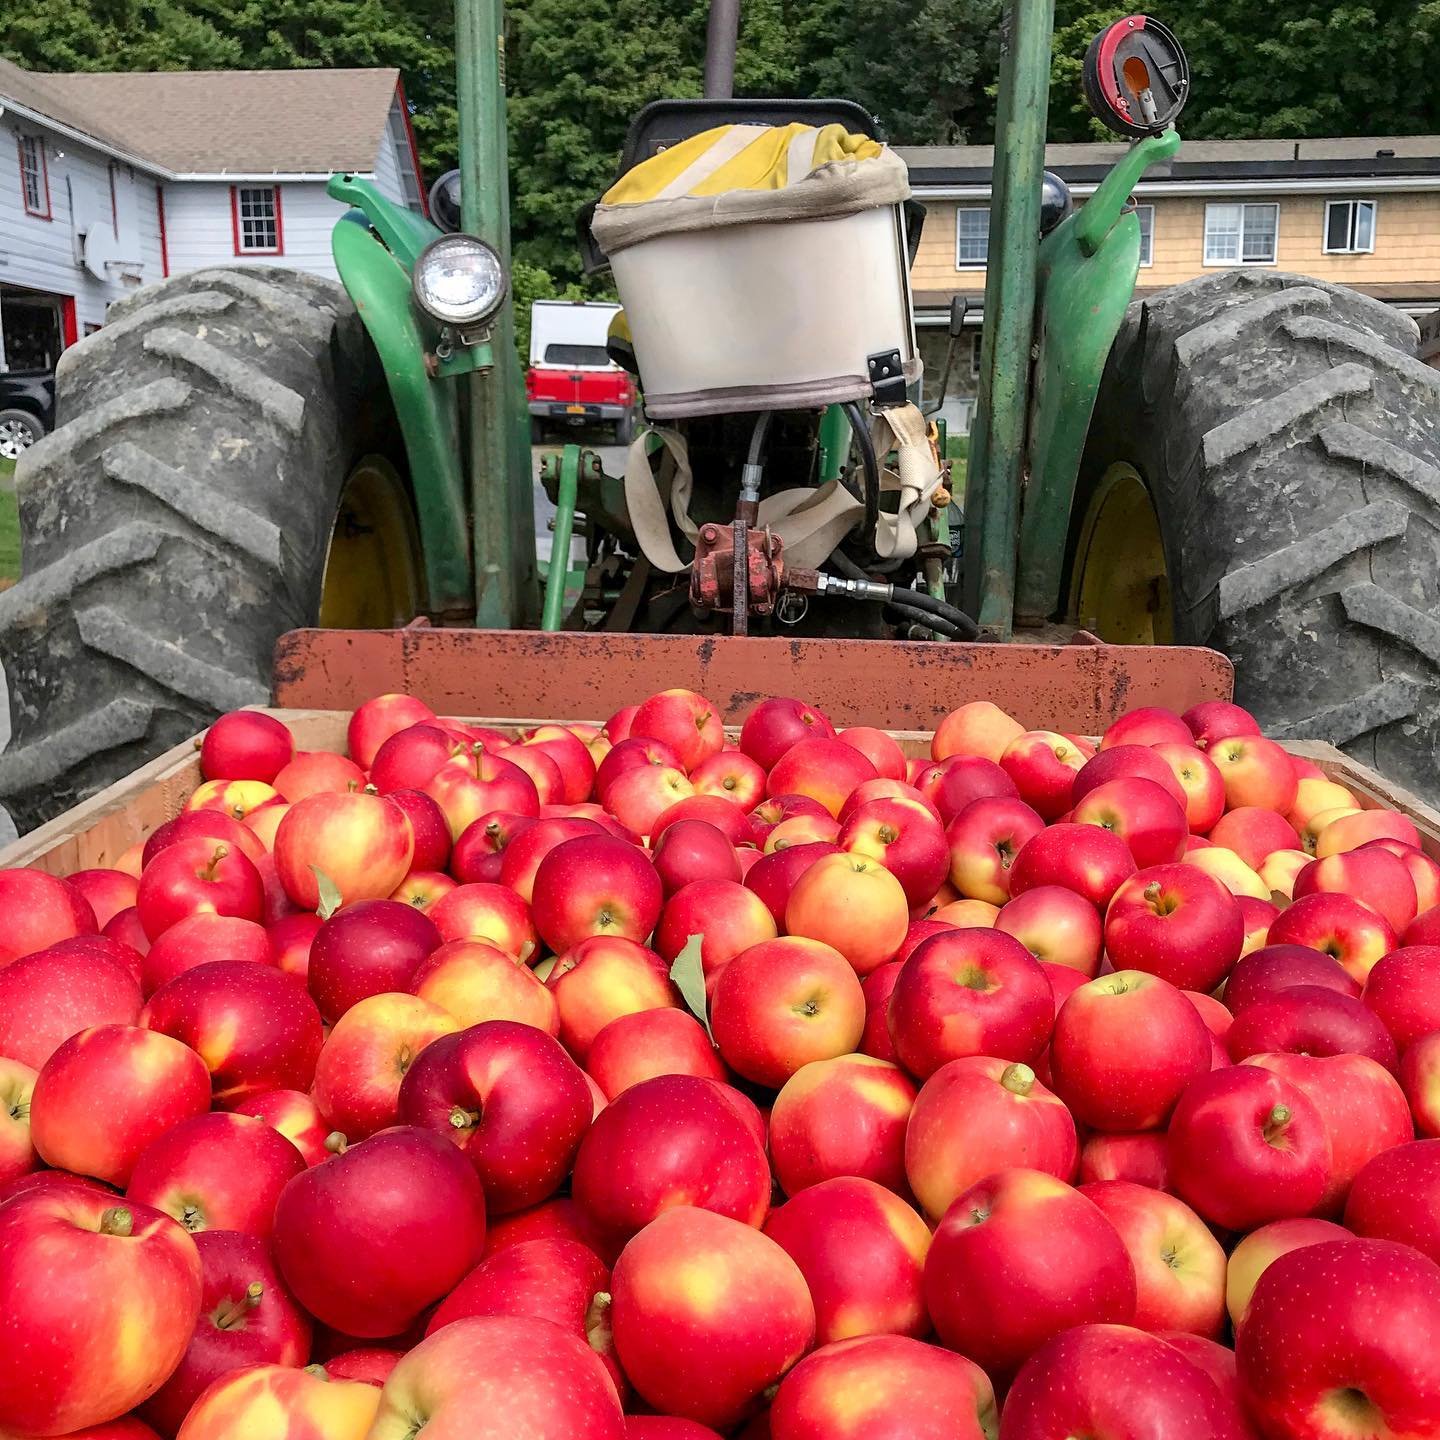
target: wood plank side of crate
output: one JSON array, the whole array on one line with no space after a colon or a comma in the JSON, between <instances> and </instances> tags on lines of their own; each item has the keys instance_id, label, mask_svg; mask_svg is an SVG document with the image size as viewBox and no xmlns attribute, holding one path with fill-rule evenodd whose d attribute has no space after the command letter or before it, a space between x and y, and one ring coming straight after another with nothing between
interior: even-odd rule
<instances>
[{"instance_id":1,"label":"wood plank side of crate","mask_svg":"<svg viewBox=\"0 0 1440 1440\"><path fill-rule=\"evenodd\" d=\"M201 780L197 738L175 747L132 774L32 832L0 852L0 868L30 866L63 876L80 869L110 867L128 849L179 813ZM1363 808L1383 807L1402 811L1416 823L1426 852L1440 862L1440 811L1331 746L1318 742L1290 742L1286 748L1317 765L1331 778L1353 790ZM273 709L268 711L289 726L300 750L344 751L346 743L347 712ZM930 734L924 731L889 730L907 756L921 759L929 754ZM471 724L516 731L547 722L539 717L466 717ZM733 740L739 730L727 726L727 732ZM581 723L574 717L557 723Z\"/></svg>"}]
</instances>

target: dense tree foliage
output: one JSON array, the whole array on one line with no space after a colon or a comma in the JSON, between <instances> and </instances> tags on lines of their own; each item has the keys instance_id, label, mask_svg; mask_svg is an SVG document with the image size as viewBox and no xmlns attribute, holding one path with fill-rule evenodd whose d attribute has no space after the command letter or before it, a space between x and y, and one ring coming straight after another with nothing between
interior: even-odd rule
<instances>
[{"instance_id":1,"label":"dense tree foliage","mask_svg":"<svg viewBox=\"0 0 1440 1440\"><path fill-rule=\"evenodd\" d=\"M525 286L536 295L579 279L573 227L577 209L608 186L628 120L649 99L700 94L708 0L511 0L506 19L512 202L516 255L526 263ZM395 65L403 70L427 173L432 176L455 160L452 0L8 0L0 11L0 53L38 70ZM1300 0L1266 7L1249 0L1210 0L1172 18L1192 59L1194 97L1181 128L1196 137L1427 133L1440 130L1440 0ZM1000 0L744 0L737 87L740 94L847 95L879 114L891 138L912 143L982 143L992 139ZM1080 97L1079 64L1094 31L1133 8L1084 0L1057 0L1050 133L1057 140L1101 134Z\"/></svg>"}]
</instances>

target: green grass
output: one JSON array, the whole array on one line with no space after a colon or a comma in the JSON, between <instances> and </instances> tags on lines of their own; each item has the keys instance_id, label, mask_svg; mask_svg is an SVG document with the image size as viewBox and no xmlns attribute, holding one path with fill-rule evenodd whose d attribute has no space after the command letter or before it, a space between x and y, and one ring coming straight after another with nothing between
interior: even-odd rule
<instances>
[{"instance_id":1,"label":"green grass","mask_svg":"<svg viewBox=\"0 0 1440 1440\"><path fill-rule=\"evenodd\" d=\"M20 572L20 542L17 509L13 489L8 485L0 484L0 582L18 579ZM14 461L0 460L0 482L9 481L13 476Z\"/></svg>"}]
</instances>

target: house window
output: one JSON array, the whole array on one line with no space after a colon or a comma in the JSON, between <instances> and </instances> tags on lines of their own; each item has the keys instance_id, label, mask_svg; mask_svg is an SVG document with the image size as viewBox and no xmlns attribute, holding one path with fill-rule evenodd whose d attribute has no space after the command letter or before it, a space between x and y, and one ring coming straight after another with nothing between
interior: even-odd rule
<instances>
[{"instance_id":1,"label":"house window","mask_svg":"<svg viewBox=\"0 0 1440 1440\"><path fill-rule=\"evenodd\" d=\"M48 170L44 141L40 136L18 136L20 176L24 209L27 214L48 220L52 217L48 183Z\"/></svg>"},{"instance_id":2,"label":"house window","mask_svg":"<svg viewBox=\"0 0 1440 1440\"><path fill-rule=\"evenodd\" d=\"M1278 204L1207 204L1204 239L1204 263L1222 265L1275 264L1278 232Z\"/></svg>"},{"instance_id":3,"label":"house window","mask_svg":"<svg viewBox=\"0 0 1440 1440\"><path fill-rule=\"evenodd\" d=\"M1153 262L1154 205L1137 205L1136 212L1140 228L1140 266L1145 267L1151 266Z\"/></svg>"},{"instance_id":4,"label":"house window","mask_svg":"<svg viewBox=\"0 0 1440 1440\"><path fill-rule=\"evenodd\" d=\"M398 90L388 116L387 133L398 168L400 186L404 203L410 209L423 212L424 202L413 135L408 114L403 105L401 94Z\"/></svg>"},{"instance_id":5,"label":"house window","mask_svg":"<svg viewBox=\"0 0 1440 1440\"><path fill-rule=\"evenodd\" d=\"M956 221L957 242L956 257L957 269L985 267L988 255L988 237L990 212L988 207L968 207L957 210Z\"/></svg>"},{"instance_id":6,"label":"house window","mask_svg":"<svg viewBox=\"0 0 1440 1440\"><path fill-rule=\"evenodd\" d=\"M1351 254L1374 253L1376 203L1369 200L1327 201L1325 215L1324 252L1328 254Z\"/></svg>"},{"instance_id":7,"label":"house window","mask_svg":"<svg viewBox=\"0 0 1440 1440\"><path fill-rule=\"evenodd\" d=\"M235 254L283 254L283 226L279 186L233 186L231 191Z\"/></svg>"}]
</instances>

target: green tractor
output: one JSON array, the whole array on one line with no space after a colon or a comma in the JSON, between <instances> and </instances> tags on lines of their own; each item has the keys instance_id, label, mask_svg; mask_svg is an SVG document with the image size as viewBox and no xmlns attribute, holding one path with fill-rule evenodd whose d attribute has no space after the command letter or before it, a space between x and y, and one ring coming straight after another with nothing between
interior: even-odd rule
<instances>
[{"instance_id":1,"label":"green tractor","mask_svg":"<svg viewBox=\"0 0 1440 1440\"><path fill-rule=\"evenodd\" d=\"M59 364L59 429L26 453L17 474L26 578L0 598L0 642L14 734L0 759L0 799L23 831L189 735L221 709L266 700L275 639L295 627L394 628L423 615L437 626L1022 641L1085 628L1114 643L1214 645L1236 662L1239 696L1273 732L1335 741L1396 779L1433 793L1440 725L1440 373L1421 364L1411 320L1347 289L1276 271L1221 271L1132 306L1141 243L1131 190L1180 146L1173 123L1190 85L1182 51L1162 25L1133 15L1097 36L1084 71L1091 109L1134 143L1082 208L1044 168L1052 0L1006 0L979 400L963 494L949 495L937 437L915 405L917 370L905 259L923 218L890 166L866 234L888 228L891 311L863 338L854 295L876 280L873 247L837 262L852 212L735 215L780 174L718 197L679 163L720 139L732 159L752 132L797 175L849 183L862 158L889 162L880 122L847 101L731 99L737 0L713 0L704 100L656 102L634 120L615 187L580 228L595 263L612 264L629 323L613 344L637 368L649 419L619 479L576 445L546 459L543 477L557 507L552 561L543 575L536 554L532 456L506 280L510 256L500 0L456 0L461 169L436 183L430 220L390 202L365 180L337 175L329 190L351 207L333 230L341 287L283 269L223 268L179 276L129 297ZM677 247L633 243L642 207L699 215L702 197L727 228L670 235ZM731 260L762 279L722 306L705 286L732 284ZM700 390L672 378L697 357L713 363ZM788 378L771 364L780 350L817 368ZM725 376L745 343L758 371ZM783 255L795 288L766 286ZM584 570L568 565L573 536L584 537Z\"/></svg>"}]
</instances>

